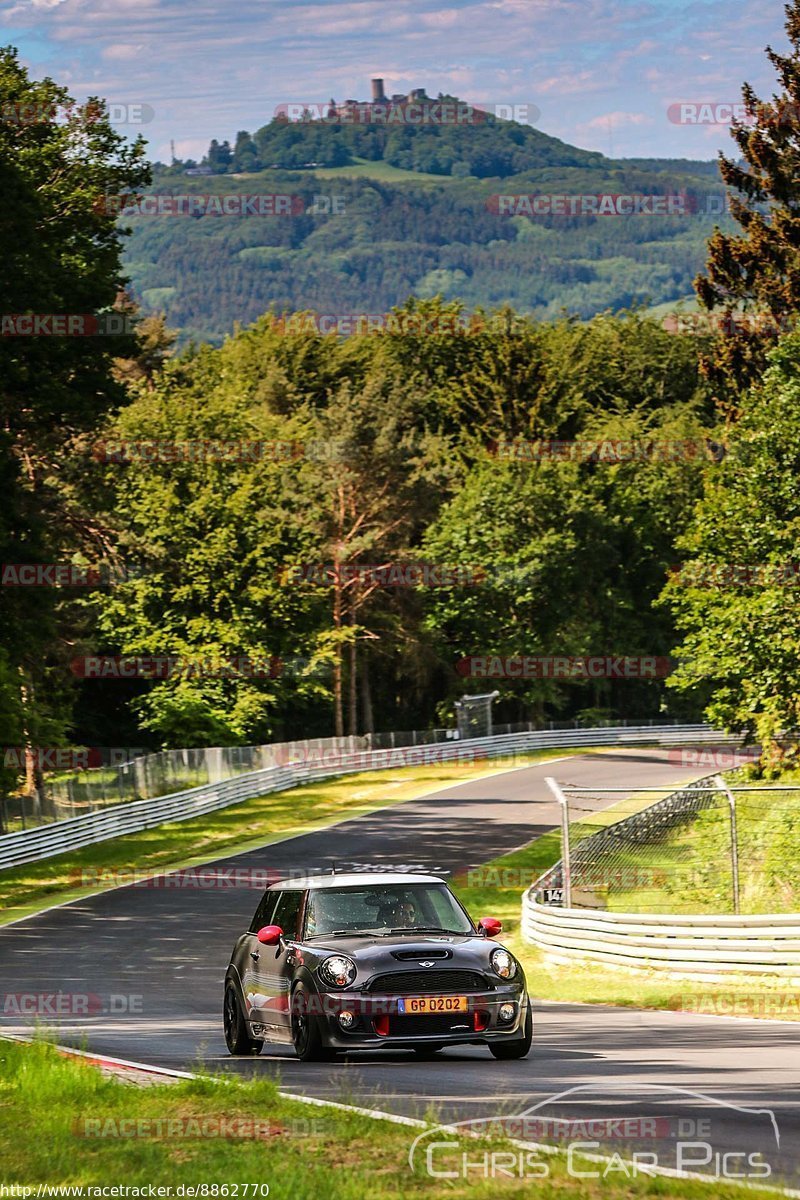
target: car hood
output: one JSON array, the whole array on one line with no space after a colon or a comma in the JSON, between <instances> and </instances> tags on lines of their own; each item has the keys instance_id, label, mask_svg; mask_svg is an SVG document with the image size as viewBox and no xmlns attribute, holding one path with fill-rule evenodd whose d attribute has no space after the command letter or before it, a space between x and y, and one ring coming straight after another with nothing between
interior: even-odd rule
<instances>
[{"instance_id":1,"label":"car hood","mask_svg":"<svg viewBox=\"0 0 800 1200\"><path fill-rule=\"evenodd\" d=\"M374 950L390 953L394 950L399 950L404 953L419 947L423 954L426 949L454 951L452 949L473 943L485 946L489 940L482 936L473 934L457 935L413 934L399 934L388 937L381 937L374 935L346 937L340 937L309 939L308 947L327 953L344 953L352 957L360 957Z\"/></svg>"},{"instance_id":2,"label":"car hood","mask_svg":"<svg viewBox=\"0 0 800 1200\"><path fill-rule=\"evenodd\" d=\"M418 972L423 962L430 965L431 969L466 968L485 972L490 969L490 954L501 943L480 935L437 935L403 934L385 938L363 937L345 937L311 940L304 944L304 954L318 962L334 953L346 954L356 962L359 978L363 980L377 973L412 971Z\"/></svg>"}]
</instances>

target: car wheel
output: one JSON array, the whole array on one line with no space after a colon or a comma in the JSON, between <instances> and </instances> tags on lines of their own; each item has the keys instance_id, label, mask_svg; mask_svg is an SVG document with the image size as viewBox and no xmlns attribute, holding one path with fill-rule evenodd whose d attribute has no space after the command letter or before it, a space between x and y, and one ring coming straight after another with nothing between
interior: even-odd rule
<instances>
[{"instance_id":1,"label":"car wheel","mask_svg":"<svg viewBox=\"0 0 800 1200\"><path fill-rule=\"evenodd\" d=\"M264 1045L264 1040L255 1039L250 1036L244 1016L235 988L232 984L228 984L225 991L223 1011L223 1022L225 1039L228 1050L233 1055L259 1055Z\"/></svg>"},{"instance_id":2,"label":"car wheel","mask_svg":"<svg viewBox=\"0 0 800 1200\"><path fill-rule=\"evenodd\" d=\"M490 1044L489 1048L495 1059L502 1060L520 1059L526 1057L530 1050L532 1041L533 1022L531 1005L529 1001L524 1026L524 1032L522 1037L508 1042Z\"/></svg>"},{"instance_id":3,"label":"car wheel","mask_svg":"<svg viewBox=\"0 0 800 1200\"><path fill-rule=\"evenodd\" d=\"M443 1049L443 1045L425 1045L423 1046L413 1047L414 1054L423 1059L431 1058L438 1054Z\"/></svg>"},{"instance_id":4,"label":"car wheel","mask_svg":"<svg viewBox=\"0 0 800 1200\"><path fill-rule=\"evenodd\" d=\"M292 994L291 1015L291 1031L292 1041L298 1058L302 1061L325 1061L333 1058L333 1052L323 1044L318 1020L309 1013L309 992L303 985L299 985Z\"/></svg>"}]
</instances>

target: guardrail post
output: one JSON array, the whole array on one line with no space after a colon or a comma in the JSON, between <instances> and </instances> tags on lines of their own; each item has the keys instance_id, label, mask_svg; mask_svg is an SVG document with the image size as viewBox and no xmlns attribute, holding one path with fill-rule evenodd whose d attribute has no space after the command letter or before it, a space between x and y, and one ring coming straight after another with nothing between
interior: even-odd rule
<instances>
[{"instance_id":1,"label":"guardrail post","mask_svg":"<svg viewBox=\"0 0 800 1200\"><path fill-rule=\"evenodd\" d=\"M738 837L736 803L734 794L727 786L721 776L717 774L713 778L714 783L718 790L725 794L728 800L730 815L730 844L734 913L739 916L740 912L739 856L738 851Z\"/></svg>"},{"instance_id":2,"label":"guardrail post","mask_svg":"<svg viewBox=\"0 0 800 1200\"><path fill-rule=\"evenodd\" d=\"M569 802L557 781L551 777L546 777L545 781L548 787L560 805L561 811L562 870L563 907L571 908L571 869L569 819Z\"/></svg>"}]
</instances>

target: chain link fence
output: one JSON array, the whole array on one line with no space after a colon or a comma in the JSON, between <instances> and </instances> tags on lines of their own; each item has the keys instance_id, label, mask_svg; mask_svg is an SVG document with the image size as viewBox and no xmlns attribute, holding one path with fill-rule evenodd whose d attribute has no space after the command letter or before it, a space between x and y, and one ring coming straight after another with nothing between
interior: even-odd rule
<instances>
[{"instance_id":1,"label":"chain link fence","mask_svg":"<svg viewBox=\"0 0 800 1200\"><path fill-rule=\"evenodd\" d=\"M0 832L10 833L140 800L152 799L204 785L219 783L243 774L334 750L343 753L362 748L363 739L346 737L254 746L169 750L138 756L111 766L103 766L63 775L45 775L43 795L20 794L0 799Z\"/></svg>"},{"instance_id":2,"label":"chain link fence","mask_svg":"<svg viewBox=\"0 0 800 1200\"><path fill-rule=\"evenodd\" d=\"M332 738L319 738L252 746L167 750L148 754L118 750L112 753L125 761L68 773L47 773L42 792L0 795L0 834L23 830L142 799L152 799L197 786L225 781L244 773L337 752L344 753L436 745L459 739L459 729L436 728L427 730L398 731ZM581 729L589 727L589 723L577 720L563 722L495 724L492 731L497 736L524 732ZM592 722L591 727L604 728L678 725L678 721L615 721Z\"/></svg>"},{"instance_id":3,"label":"chain link fence","mask_svg":"<svg viewBox=\"0 0 800 1200\"><path fill-rule=\"evenodd\" d=\"M648 788L607 805L618 789L588 789L550 780L551 790L561 806L562 859L535 882L534 893L538 903L623 913L738 914L797 913L800 909L800 880L796 866L800 852L800 783L747 788L716 775L699 780L677 792Z\"/></svg>"}]
</instances>

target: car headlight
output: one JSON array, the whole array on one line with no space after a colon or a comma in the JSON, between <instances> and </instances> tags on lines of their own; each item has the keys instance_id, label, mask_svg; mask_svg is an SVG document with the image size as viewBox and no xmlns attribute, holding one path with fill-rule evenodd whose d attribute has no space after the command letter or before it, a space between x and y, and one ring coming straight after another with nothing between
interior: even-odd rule
<instances>
[{"instance_id":1,"label":"car headlight","mask_svg":"<svg viewBox=\"0 0 800 1200\"><path fill-rule=\"evenodd\" d=\"M510 979L516 974L517 966L516 962L512 955L506 950L498 947L492 953L490 957L491 966L497 975L504 979Z\"/></svg>"},{"instance_id":2,"label":"car headlight","mask_svg":"<svg viewBox=\"0 0 800 1200\"><path fill-rule=\"evenodd\" d=\"M333 986L343 988L352 983L356 976L356 967L354 962L348 957L341 955L333 955L323 961L319 968L319 972L325 982Z\"/></svg>"}]
</instances>

